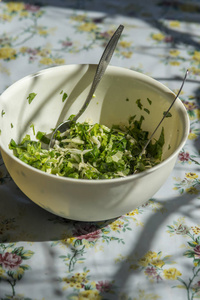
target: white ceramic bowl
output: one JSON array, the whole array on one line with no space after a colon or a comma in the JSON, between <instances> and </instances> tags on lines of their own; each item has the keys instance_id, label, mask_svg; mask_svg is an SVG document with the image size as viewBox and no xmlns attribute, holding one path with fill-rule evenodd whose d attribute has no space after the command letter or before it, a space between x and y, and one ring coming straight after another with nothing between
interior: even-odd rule
<instances>
[{"instance_id":1,"label":"white ceramic bowl","mask_svg":"<svg viewBox=\"0 0 200 300\"><path fill-rule=\"evenodd\" d=\"M165 132L165 141L163 157L163 162L147 171L124 178L105 180L85 180L65 178L50 175L27 165L16 158L8 147L11 138L18 142L28 133L34 138L33 131L30 126L34 123L35 131L41 131L50 132L52 128L72 114L76 114L82 105L87 95L97 65L67 65L47 69L24 78L13 84L1 95L0 102L1 111L0 122L0 145L2 156L8 171L19 188L34 202L48 211L65 218L83 221L96 221L110 219L124 214L138 207L154 195L164 183L172 170L174 166L179 152L185 143L189 132L189 123L187 113L181 101L177 100L171 111L172 117L164 119L163 125ZM160 120L174 98L174 94L167 87L147 76L124 68L109 66L95 93L96 96L78 121L84 121L88 119L109 126L113 124L126 123L129 117L136 114L138 118L144 114L143 129L152 132ZM136 99L141 99L144 108L149 110L150 114L140 109L136 103ZM33 101L29 104L27 98L32 91L37 94ZM61 91L65 92L69 95L63 103ZM156 139L160 134L161 127L155 136ZM147 98L151 100L153 104L148 103Z\"/></svg>"}]
</instances>

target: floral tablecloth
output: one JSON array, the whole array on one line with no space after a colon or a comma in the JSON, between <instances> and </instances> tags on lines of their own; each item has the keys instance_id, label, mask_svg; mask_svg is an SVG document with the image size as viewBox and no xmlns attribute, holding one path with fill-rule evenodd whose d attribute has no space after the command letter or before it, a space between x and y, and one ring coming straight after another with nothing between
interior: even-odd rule
<instances>
[{"instance_id":1,"label":"floral tablecloth","mask_svg":"<svg viewBox=\"0 0 200 300\"><path fill-rule=\"evenodd\" d=\"M144 205L116 219L95 223L87 223L63 219L47 212L33 203L19 190L10 177L0 157L0 299L42 300L61 299L79 300L84 299L119 299L123 300L186 299L190 300L200 298L200 174L199 169L200 103L200 2L196 0L157 0L151 1L123 0L67 0L30 2L0 1L0 93L18 79L42 69L62 64L81 63L97 63L110 36L119 24L124 24L125 28L112 60L112 65L122 66L147 74L163 83L176 92L179 88L186 69L191 71L180 98L187 109L191 124L187 143L180 153L175 168L162 188Z\"/></svg>"}]
</instances>

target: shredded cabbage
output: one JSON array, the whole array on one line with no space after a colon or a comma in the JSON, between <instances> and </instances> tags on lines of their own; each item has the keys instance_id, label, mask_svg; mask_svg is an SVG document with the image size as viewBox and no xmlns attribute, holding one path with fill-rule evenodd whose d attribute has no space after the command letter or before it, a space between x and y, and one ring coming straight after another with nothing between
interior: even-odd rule
<instances>
[{"instance_id":1,"label":"shredded cabbage","mask_svg":"<svg viewBox=\"0 0 200 300\"><path fill-rule=\"evenodd\" d=\"M72 123L71 127L63 133L57 132L55 146L51 149L47 150L42 147L42 143L48 144L49 140L43 131L36 134L37 141L31 140L30 135L26 135L22 141L18 144L12 139L10 143L9 148L13 150L14 155L27 164L42 171L59 176L81 179L110 179L122 177L141 172L161 162L162 150L164 143L164 130L163 128L158 140L150 143L142 157L138 157L144 145L148 139L149 133L141 129L142 122L144 118L142 116L138 122L135 117L130 118L128 126L113 125L111 129L104 125L96 124L92 125L86 122L82 123Z\"/></svg>"}]
</instances>

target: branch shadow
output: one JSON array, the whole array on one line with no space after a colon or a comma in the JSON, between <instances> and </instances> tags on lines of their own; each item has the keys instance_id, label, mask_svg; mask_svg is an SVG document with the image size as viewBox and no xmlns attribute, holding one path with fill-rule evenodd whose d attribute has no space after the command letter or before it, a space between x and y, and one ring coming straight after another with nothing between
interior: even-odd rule
<instances>
[{"instance_id":1,"label":"branch shadow","mask_svg":"<svg viewBox=\"0 0 200 300\"><path fill-rule=\"evenodd\" d=\"M102 0L100 6L98 1L92 0L25 0L23 1L27 6L27 10L30 6L43 7L47 7L47 6L64 9L80 10L87 12L103 13L106 16L100 16L92 17L91 21L95 23L103 23L107 17L113 19L119 15L144 21L148 25L159 30L167 36L170 41L172 47L177 47L177 45L194 46L196 50L200 49L200 43L194 39L197 38L189 27L187 32L181 31L174 28L169 28L162 20L172 20L189 22L194 22L200 23L199 14L200 10L200 6L197 2L181 1L150 0L144 4L135 0L124 2L120 0L105 0L107 1ZM9 0L4 0L5 3L10 2ZM18 0L14 0L13 2L18 2Z\"/></svg>"},{"instance_id":2,"label":"branch shadow","mask_svg":"<svg viewBox=\"0 0 200 300\"><path fill-rule=\"evenodd\" d=\"M34 204L16 187L14 183L10 180L5 187L1 185L0 218L0 242L37 241L51 241L66 240L71 237L78 237L82 238L96 235L98 238L98 229L102 229L112 223L115 220L109 220L104 222L94 223L76 222L57 217ZM184 1L148 1L152 3L159 5L161 9L159 14L148 18L136 13L134 6L138 1L132 1L132 7L129 11L121 10L119 14L133 18L143 19L149 25L162 31L166 36L170 37L170 46L175 48L181 45L192 47L198 51L200 48L200 44L195 40L196 36L191 32L181 32L177 30L169 28L161 21L161 18L169 19L170 13L173 9L173 20L181 20L185 17L186 22L193 21L196 15L187 12L194 10L200 13L200 5L196 2L190 2L186 1L183 7ZM139 253L143 255L149 250L159 229L172 214L179 213L184 214L188 219L192 218L192 211L200 209L199 206L194 206L193 210L189 211L183 209L189 204L193 205L192 201L196 198L195 195L184 195L169 200L166 198L161 201L156 200L158 204L163 204L166 209L165 215L157 211L149 217L137 241L133 245L132 250L129 254L130 257L134 257L135 253ZM83 1L79 0L73 1L38 1L28 0L30 1L23 1L33 5L52 5L58 7L77 9L89 10L93 11L95 6L96 2L91 0ZM98 12L103 12L107 15L103 19L99 18L94 18L93 22L100 23L106 18L118 13L117 4L122 1L107 1L107 8L109 3L113 5L108 11L104 9L104 4L98 7ZM120 289L123 290L130 274L125 272L124 273L123 262L118 270L113 279L120 278ZM195 94L198 105L200 105L200 90L198 87ZM193 142L198 151L200 147L200 138ZM180 77L168 79L159 77L157 80L182 80ZM132 274L138 275L139 270L131 270ZM200 23L200 19L196 17L195 21ZM199 83L194 81L190 80L189 83ZM180 15L180 8L183 13Z\"/></svg>"}]
</instances>

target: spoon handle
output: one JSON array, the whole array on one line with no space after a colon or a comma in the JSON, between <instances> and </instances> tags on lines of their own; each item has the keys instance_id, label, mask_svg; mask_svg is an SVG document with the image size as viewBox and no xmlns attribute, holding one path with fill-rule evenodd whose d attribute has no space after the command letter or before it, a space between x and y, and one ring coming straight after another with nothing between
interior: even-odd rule
<instances>
[{"instance_id":1,"label":"spoon handle","mask_svg":"<svg viewBox=\"0 0 200 300\"><path fill-rule=\"evenodd\" d=\"M143 155L147 147L155 133L167 115L171 108L174 104L180 94L184 84L189 71L187 70L184 77L180 88L178 92L168 109L164 114L161 120L153 132L144 146L139 156L140 158Z\"/></svg>"},{"instance_id":2,"label":"spoon handle","mask_svg":"<svg viewBox=\"0 0 200 300\"><path fill-rule=\"evenodd\" d=\"M124 26L122 25L120 25L115 32L109 41L102 55L98 65L96 71L89 93L82 107L77 114L73 119L73 121L75 121L80 117L87 107L90 102L97 87L101 79L104 74L109 63L111 59L119 39L124 28Z\"/></svg>"}]
</instances>

